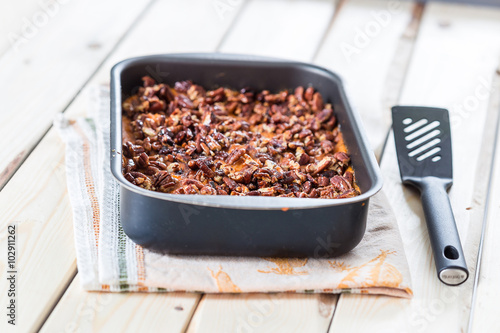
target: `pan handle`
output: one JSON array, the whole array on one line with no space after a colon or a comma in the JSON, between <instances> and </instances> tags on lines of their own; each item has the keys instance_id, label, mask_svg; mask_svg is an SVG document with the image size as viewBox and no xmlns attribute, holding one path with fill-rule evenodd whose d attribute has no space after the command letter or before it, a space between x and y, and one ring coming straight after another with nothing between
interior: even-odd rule
<instances>
[{"instance_id":1,"label":"pan handle","mask_svg":"<svg viewBox=\"0 0 500 333\"><path fill-rule=\"evenodd\" d=\"M463 252L452 209L447 192L448 184L441 179L434 177L426 177L419 180L417 185L421 193L421 199L434 256L438 277L443 283L452 286L456 286L465 282L469 275Z\"/></svg>"}]
</instances>

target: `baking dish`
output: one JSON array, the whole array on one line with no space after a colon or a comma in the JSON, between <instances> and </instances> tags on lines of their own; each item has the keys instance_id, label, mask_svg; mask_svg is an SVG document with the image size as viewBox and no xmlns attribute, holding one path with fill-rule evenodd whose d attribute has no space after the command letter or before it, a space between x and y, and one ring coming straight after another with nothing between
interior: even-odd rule
<instances>
[{"instance_id":1,"label":"baking dish","mask_svg":"<svg viewBox=\"0 0 500 333\"><path fill-rule=\"evenodd\" d=\"M373 154L368 146L357 116L349 105L339 77L330 71L310 64L249 56L218 54L172 54L139 57L125 60L115 65L111 71L111 171L120 184L120 220L125 233L137 244L157 252L177 254L294 257L332 257L348 252L360 242L365 232L369 199L381 189L382 183L379 169ZM332 103L342 131L347 148L350 154L361 196L343 199L326 199L185 195L176 195L145 190L132 184L125 179L121 170L122 132L121 116L123 99L136 92L142 83L141 78L148 74L157 81L169 84L188 79L209 89L224 86L236 89L244 87L274 91L312 85L322 94L325 102Z\"/></svg>"}]
</instances>

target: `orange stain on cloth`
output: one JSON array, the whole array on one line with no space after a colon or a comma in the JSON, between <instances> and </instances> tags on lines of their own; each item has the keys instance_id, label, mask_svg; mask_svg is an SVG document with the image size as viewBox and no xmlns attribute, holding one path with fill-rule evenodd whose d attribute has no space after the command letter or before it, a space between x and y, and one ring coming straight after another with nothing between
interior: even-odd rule
<instances>
[{"instance_id":1,"label":"orange stain on cloth","mask_svg":"<svg viewBox=\"0 0 500 333\"><path fill-rule=\"evenodd\" d=\"M241 292L241 290L237 285L233 283L230 277L227 273L222 270L222 266L219 266L219 271L215 274L211 269L207 267L207 268L210 272L212 276L216 281L218 288L220 292L233 292L237 293Z\"/></svg>"},{"instance_id":2,"label":"orange stain on cloth","mask_svg":"<svg viewBox=\"0 0 500 333\"><path fill-rule=\"evenodd\" d=\"M263 259L274 263L278 267L274 268L269 267L269 271L258 270L258 272L263 273L272 273L280 275L306 275L309 273L306 271L296 271L295 268L304 267L309 259L307 258L303 259L291 258L263 258Z\"/></svg>"},{"instance_id":3,"label":"orange stain on cloth","mask_svg":"<svg viewBox=\"0 0 500 333\"><path fill-rule=\"evenodd\" d=\"M338 286L338 288L350 288L355 285L358 287L371 287L375 286L395 288L399 287L403 280L402 274L392 265L386 262L387 256L395 253L395 251L389 251L381 250L381 252L378 256L359 266L350 268L344 265L344 263L340 263L333 261L329 262L332 268L343 271L347 271L349 272L341 281ZM364 281L357 281L361 276Z\"/></svg>"}]
</instances>

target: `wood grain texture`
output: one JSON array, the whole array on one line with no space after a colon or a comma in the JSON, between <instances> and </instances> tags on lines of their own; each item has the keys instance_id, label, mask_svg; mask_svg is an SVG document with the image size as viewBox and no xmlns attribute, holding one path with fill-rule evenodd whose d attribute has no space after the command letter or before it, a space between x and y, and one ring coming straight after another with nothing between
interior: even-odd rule
<instances>
[{"instance_id":1,"label":"wood grain texture","mask_svg":"<svg viewBox=\"0 0 500 333\"><path fill-rule=\"evenodd\" d=\"M0 188L4 185L22 161L46 132L50 126L53 116L64 109L134 21L149 1L90 0L66 2L46 25L38 29L36 34L17 48L10 48L0 59L0 76L2 80L0 87L0 98L2 102L2 114L3 120L0 124L0 131L4 137L22 137L16 145L5 145L0 165ZM120 15L114 15L116 8L120 8Z\"/></svg>"},{"instance_id":2,"label":"wood grain texture","mask_svg":"<svg viewBox=\"0 0 500 333\"><path fill-rule=\"evenodd\" d=\"M500 286L498 282L498 277L500 273L499 258L497 244L500 233L500 226L498 223L500 216L500 134L496 142L495 161L493 168L493 174L490 180L490 194L488 202L487 218L483 249L481 261L481 268L479 272L479 279L475 297L476 297L475 304L471 319L471 332L500 332L500 323L497 319L496 302L500 293ZM500 105L500 65L494 79L494 92L490 100L489 115L490 122L498 121ZM493 150L492 140L483 144Z\"/></svg>"},{"instance_id":3,"label":"wood grain texture","mask_svg":"<svg viewBox=\"0 0 500 333\"><path fill-rule=\"evenodd\" d=\"M288 0L250 0L246 5L243 12L220 47L220 52L252 54L303 61L310 61L328 26L334 11L333 0L292 1Z\"/></svg>"},{"instance_id":4,"label":"wood grain texture","mask_svg":"<svg viewBox=\"0 0 500 333\"><path fill-rule=\"evenodd\" d=\"M200 294L176 293L110 293L88 292L81 290L77 276L56 307L54 312L48 319L40 332L65 332L69 333L76 332L159 332L163 331L174 332L184 332L200 297Z\"/></svg>"},{"instance_id":5,"label":"wood grain texture","mask_svg":"<svg viewBox=\"0 0 500 333\"><path fill-rule=\"evenodd\" d=\"M379 155L391 124L390 113L390 108L398 99L401 85L411 53L412 47L417 31L420 17L421 5L415 5L410 2L371 0L341 1L336 17L314 62L329 69L341 75L351 98L350 102L360 114L363 124L372 147Z\"/></svg>"},{"instance_id":6,"label":"wood grain texture","mask_svg":"<svg viewBox=\"0 0 500 333\"><path fill-rule=\"evenodd\" d=\"M418 193L401 185L393 138L391 136L384 154L381 167L385 180L385 187L396 213L411 271L414 297L411 301L381 297L369 299L353 295L342 295L330 331L339 331L359 332L368 330L390 332L463 332L467 326L478 241L484 207L488 172L491 155L485 147L485 142L491 142L495 124L487 117L492 78L497 68L500 51L500 18L499 10L432 3L426 8L408 74L400 100L400 104L444 107L449 109L452 123L454 184L449 194L471 275L468 281L460 287L447 287L438 281Z\"/></svg>"},{"instance_id":7,"label":"wood grain texture","mask_svg":"<svg viewBox=\"0 0 500 333\"><path fill-rule=\"evenodd\" d=\"M220 332L301 332L326 332L335 308L338 295L329 295L285 294L252 294L230 295L205 295L201 301L188 329L187 333Z\"/></svg>"}]
</instances>

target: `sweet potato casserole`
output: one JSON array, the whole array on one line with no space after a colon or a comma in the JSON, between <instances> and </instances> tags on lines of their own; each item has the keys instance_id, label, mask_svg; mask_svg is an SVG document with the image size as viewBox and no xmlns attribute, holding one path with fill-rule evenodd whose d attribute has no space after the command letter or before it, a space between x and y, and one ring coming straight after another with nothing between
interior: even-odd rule
<instances>
[{"instance_id":1,"label":"sweet potato casserole","mask_svg":"<svg viewBox=\"0 0 500 333\"><path fill-rule=\"evenodd\" d=\"M346 198L360 194L346 148L332 106L324 103L321 94L312 88L297 87L293 93L285 90L277 93L272 93L266 90L256 91L246 88L239 91L222 87L210 91L189 81L176 82L174 88L162 83L157 84L151 77L144 76L142 88L123 102L123 155L122 170L126 179L137 186L150 190L175 194L233 195L272 196L310 198Z\"/></svg>"}]
</instances>

